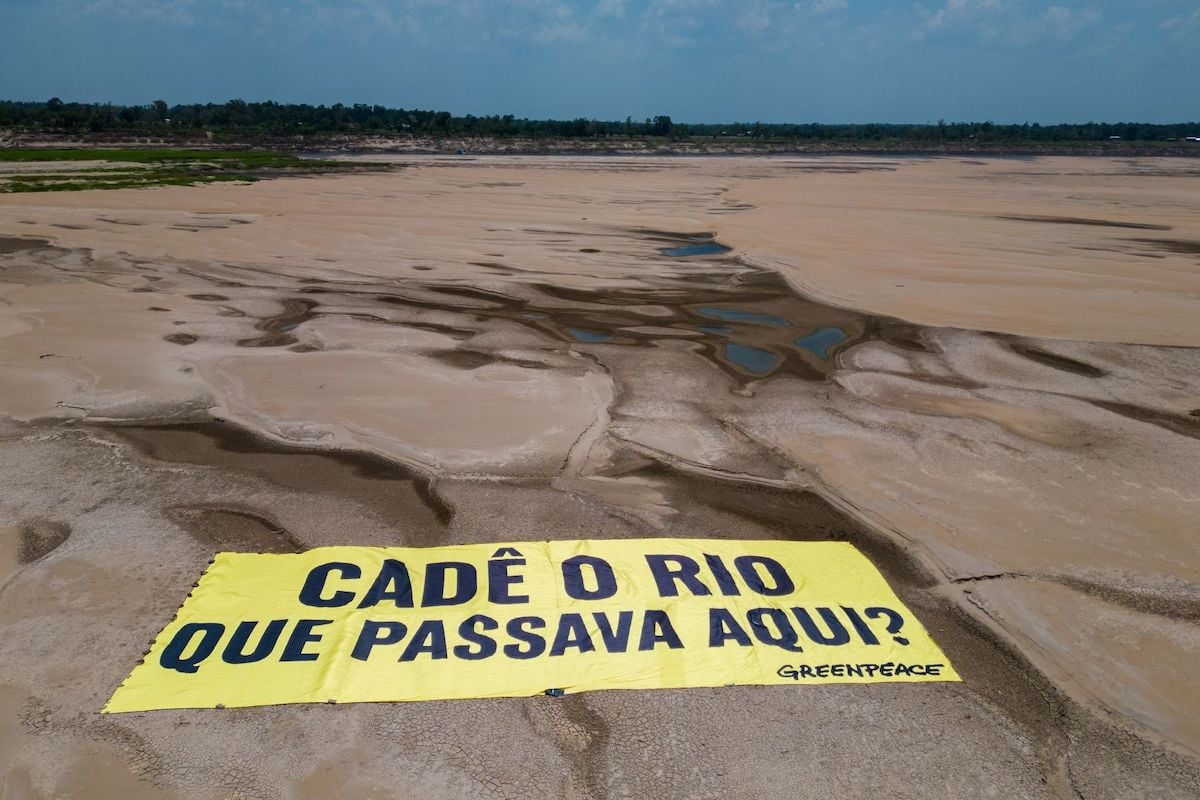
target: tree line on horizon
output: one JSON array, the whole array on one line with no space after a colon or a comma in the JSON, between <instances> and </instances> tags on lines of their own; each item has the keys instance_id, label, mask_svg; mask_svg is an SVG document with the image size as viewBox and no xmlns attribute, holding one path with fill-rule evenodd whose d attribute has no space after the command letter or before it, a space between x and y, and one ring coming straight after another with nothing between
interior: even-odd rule
<instances>
[{"instance_id":1,"label":"tree line on horizon","mask_svg":"<svg viewBox=\"0 0 1200 800\"><path fill-rule=\"evenodd\" d=\"M757 139L822 141L1003 142L1077 142L1106 140L1171 141L1200 135L1200 123L1132 123L997 124L990 121L925 124L872 123L868 124L787 123L675 123L666 114L640 120L607 121L581 118L566 120L517 118L512 115L456 116L444 111L394 108L364 104L309 105L233 100L223 103L169 105L161 99L145 105L74 103L52 98L45 102L0 101L0 128L74 132L205 132L251 135L361 134L463 137L602 139L660 137L675 139L746 137Z\"/></svg>"}]
</instances>

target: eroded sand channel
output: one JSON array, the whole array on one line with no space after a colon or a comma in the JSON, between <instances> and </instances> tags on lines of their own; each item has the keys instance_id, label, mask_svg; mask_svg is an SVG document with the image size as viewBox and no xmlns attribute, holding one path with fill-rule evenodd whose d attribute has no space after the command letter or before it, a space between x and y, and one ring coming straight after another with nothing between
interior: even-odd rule
<instances>
[{"instance_id":1,"label":"eroded sand channel","mask_svg":"<svg viewBox=\"0 0 1200 800\"><path fill-rule=\"evenodd\" d=\"M412 160L402 172L205 187L0 198L0 389L5 585L0 591L4 785L15 796L78 796L92 774L114 795L296 797L423 791L434 796L856 797L872 794L1040 797L1195 796L1200 707L1192 676L1200 643L1200 497L1193 471L1200 458L1200 171L1187 161L960 161L496 158ZM878 564L961 670L965 684L595 694L526 700L162 713L100 719L94 715L217 549L289 550L328 544L425 544L585 535L851 538Z\"/></svg>"}]
</instances>

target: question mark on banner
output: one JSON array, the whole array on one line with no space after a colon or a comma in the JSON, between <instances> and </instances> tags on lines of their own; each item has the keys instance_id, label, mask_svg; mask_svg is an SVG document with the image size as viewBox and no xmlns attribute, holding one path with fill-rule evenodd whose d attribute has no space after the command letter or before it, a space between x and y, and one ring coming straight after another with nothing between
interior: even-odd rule
<instances>
[{"instance_id":1,"label":"question mark on banner","mask_svg":"<svg viewBox=\"0 0 1200 800\"><path fill-rule=\"evenodd\" d=\"M882 617L888 617L887 632L893 635L893 639L897 642L903 645L908 645L910 641L906 638L898 635L905 622L904 618L897 612L889 608L881 607L873 607L865 610L865 614L868 618L875 619Z\"/></svg>"}]
</instances>

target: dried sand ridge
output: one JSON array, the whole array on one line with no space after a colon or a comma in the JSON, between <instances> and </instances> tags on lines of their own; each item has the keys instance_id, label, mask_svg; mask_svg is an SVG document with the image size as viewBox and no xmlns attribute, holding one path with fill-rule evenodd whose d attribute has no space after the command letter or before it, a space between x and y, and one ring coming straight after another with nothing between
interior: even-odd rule
<instances>
[{"instance_id":1,"label":"dried sand ridge","mask_svg":"<svg viewBox=\"0 0 1200 800\"><path fill-rule=\"evenodd\" d=\"M859 796L880 787L851 777L856 763L884 764L893 794L939 777L948 796L1188 796L1200 788L1200 700L1190 688L1200 614L1199 494L1191 471L1200 451L1200 171L1186 161L1028 160L413 158L400 173L277 180L253 185L0 197L0 410L4 415L1 509L27 541L57 541L45 525L66 525L70 536L32 557L5 556L0 663L5 665L9 783L54 797L95 756L180 796L319 796L335 784L369 793L406 779L436 796L782 796ZM261 709L221 718L200 712L87 721L164 622L214 549L290 549L328 544L434 544L509 538L655 535L850 538L878 563L965 676L964 685L597 694L565 699L326 709ZM734 251L676 259L663 254L707 233ZM271 745L282 761L252 759L231 776L211 766ZM93 640L90 670L52 643ZM803 777L815 762L844 777L816 788ZM825 732L821 741L796 743L799 718ZM762 747L792 754L763 766ZM187 744L168 716L198 731ZM522 752L518 770L497 742ZM374 774L346 765L387 762ZM113 582L131 564L140 580ZM270 745L281 725L297 734Z\"/></svg>"}]
</instances>

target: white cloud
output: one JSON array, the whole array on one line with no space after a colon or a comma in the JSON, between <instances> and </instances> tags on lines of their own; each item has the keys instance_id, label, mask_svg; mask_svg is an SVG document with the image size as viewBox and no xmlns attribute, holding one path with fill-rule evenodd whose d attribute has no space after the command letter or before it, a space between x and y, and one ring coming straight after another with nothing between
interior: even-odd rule
<instances>
[{"instance_id":1,"label":"white cloud","mask_svg":"<svg viewBox=\"0 0 1200 800\"><path fill-rule=\"evenodd\" d=\"M1048 8L1042 17L1041 21L1048 32L1062 39L1070 39L1084 27L1093 22L1099 17L1099 13L1093 9L1074 9L1056 5Z\"/></svg>"},{"instance_id":2,"label":"white cloud","mask_svg":"<svg viewBox=\"0 0 1200 800\"><path fill-rule=\"evenodd\" d=\"M1179 33L1189 31L1196 28L1200 28L1200 8L1196 8L1190 15L1183 15L1163 20L1160 24L1161 29Z\"/></svg>"},{"instance_id":3,"label":"white cloud","mask_svg":"<svg viewBox=\"0 0 1200 800\"><path fill-rule=\"evenodd\" d=\"M595 16L606 17L612 17L623 18L626 13L626 0L599 0L594 10Z\"/></svg>"},{"instance_id":4,"label":"white cloud","mask_svg":"<svg viewBox=\"0 0 1200 800\"><path fill-rule=\"evenodd\" d=\"M139 18L157 22L186 25L195 21L192 12L194 5L193 0L89 0L83 8L84 13L106 16L120 16L126 18Z\"/></svg>"},{"instance_id":5,"label":"white cloud","mask_svg":"<svg viewBox=\"0 0 1200 800\"><path fill-rule=\"evenodd\" d=\"M919 20L912 35L918 39L939 34L960 34L972 35L983 41L1001 41L1021 45L1046 37L1070 39L1100 18L1100 13L1093 8L1054 4L1042 9L1039 5L1021 0L945 0L944 4L932 11L922 8L918 9Z\"/></svg>"},{"instance_id":6,"label":"white cloud","mask_svg":"<svg viewBox=\"0 0 1200 800\"><path fill-rule=\"evenodd\" d=\"M846 9L848 6L848 0L809 0L809 2L803 3L797 3L795 6L796 10L809 13L816 15L823 15Z\"/></svg>"},{"instance_id":7,"label":"white cloud","mask_svg":"<svg viewBox=\"0 0 1200 800\"><path fill-rule=\"evenodd\" d=\"M640 32L653 38L668 47L688 47L696 44L703 14L696 13L719 6L719 0L649 0L642 14L643 21L640 27Z\"/></svg>"},{"instance_id":8,"label":"white cloud","mask_svg":"<svg viewBox=\"0 0 1200 800\"><path fill-rule=\"evenodd\" d=\"M489 6L488 11L492 13L494 30L505 38L529 41L538 44L558 44L584 41L591 34L585 23L575 19L573 8L560 0L510 0L506 7L496 4Z\"/></svg>"},{"instance_id":9,"label":"white cloud","mask_svg":"<svg viewBox=\"0 0 1200 800\"><path fill-rule=\"evenodd\" d=\"M544 25L539 27L533 31L533 38L537 41L545 43L560 43L582 41L586 36L586 30L580 25L574 22L561 23Z\"/></svg>"},{"instance_id":10,"label":"white cloud","mask_svg":"<svg viewBox=\"0 0 1200 800\"><path fill-rule=\"evenodd\" d=\"M926 17L922 27L924 31L928 32L943 28L952 26L965 21L977 20L982 16L993 13L1003 7L1003 0L947 0L943 6L931 14L924 12Z\"/></svg>"},{"instance_id":11,"label":"white cloud","mask_svg":"<svg viewBox=\"0 0 1200 800\"><path fill-rule=\"evenodd\" d=\"M735 18L735 24L738 28L756 34L761 33L771 27L774 13L780 4L769 0L743 0Z\"/></svg>"}]
</instances>

